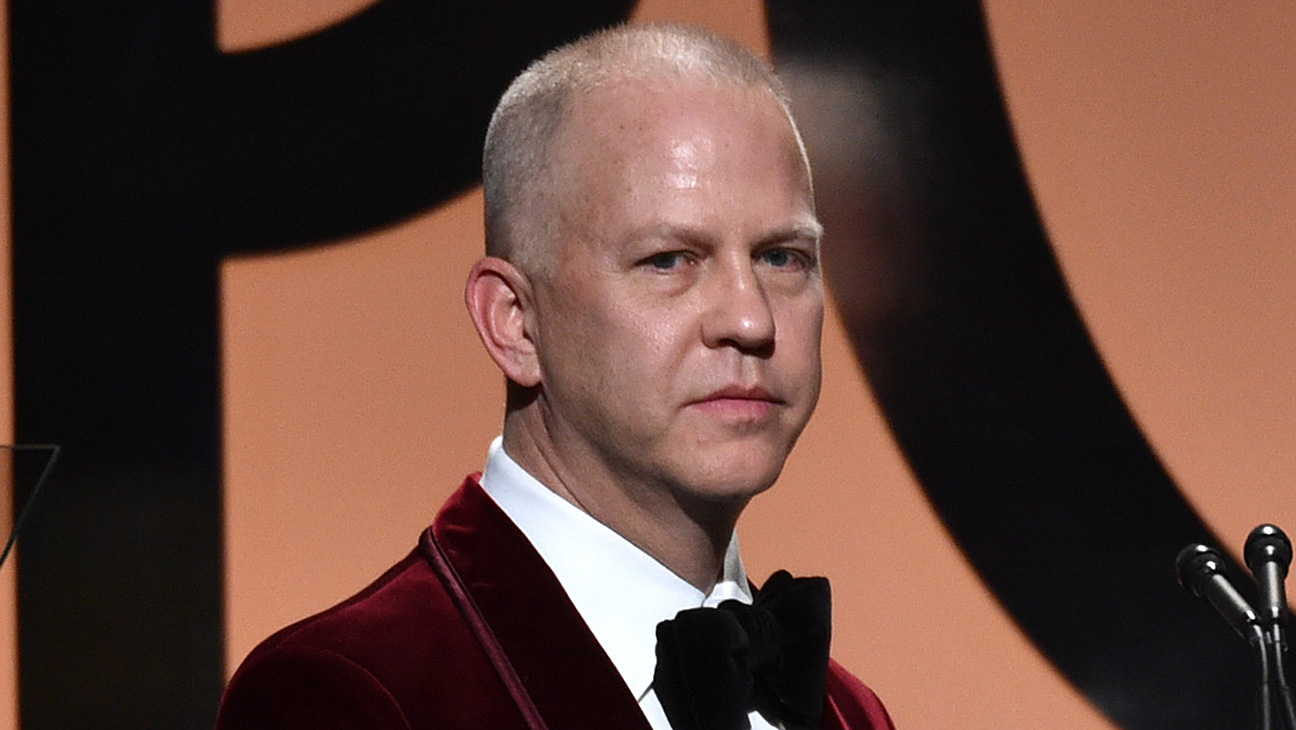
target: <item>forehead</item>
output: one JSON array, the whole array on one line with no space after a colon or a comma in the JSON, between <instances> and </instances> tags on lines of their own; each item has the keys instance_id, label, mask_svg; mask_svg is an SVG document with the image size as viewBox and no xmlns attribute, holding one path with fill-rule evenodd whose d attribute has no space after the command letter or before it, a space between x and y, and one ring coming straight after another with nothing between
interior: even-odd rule
<instances>
[{"instance_id":1,"label":"forehead","mask_svg":"<svg viewBox=\"0 0 1296 730\"><path fill-rule=\"evenodd\" d=\"M575 99L550 155L554 181L562 185L569 213L597 217L611 209L647 209L704 203L720 214L726 205L760 197L775 215L789 205L777 205L775 199L796 199L790 206L813 209L807 162L787 114L769 89L706 79L666 78L662 79L618 79L587 92ZM759 201L752 199L743 211L749 214Z\"/></svg>"},{"instance_id":2,"label":"forehead","mask_svg":"<svg viewBox=\"0 0 1296 730\"><path fill-rule=\"evenodd\" d=\"M765 88L742 85L736 82L679 76L615 78L575 96L568 116L559 133L559 146L567 151L594 153L596 158L605 160L626 148L633 150L664 141L663 136L705 135L714 132L736 143L753 137L778 138L797 164L802 163L790 120L771 91Z\"/></svg>"}]
</instances>

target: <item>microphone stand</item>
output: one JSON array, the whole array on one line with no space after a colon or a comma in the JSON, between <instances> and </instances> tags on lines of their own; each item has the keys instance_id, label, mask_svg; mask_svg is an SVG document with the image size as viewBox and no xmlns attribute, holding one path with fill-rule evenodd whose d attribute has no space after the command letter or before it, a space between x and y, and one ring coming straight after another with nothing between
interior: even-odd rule
<instances>
[{"instance_id":1,"label":"microphone stand","mask_svg":"<svg viewBox=\"0 0 1296 730\"><path fill-rule=\"evenodd\" d=\"M1259 726L1261 730L1273 730L1273 718L1274 699L1273 692L1273 679L1269 638L1260 626L1254 625L1255 635L1249 640L1256 652L1258 675L1258 698ZM1289 725L1287 730L1294 730Z\"/></svg>"},{"instance_id":2,"label":"microphone stand","mask_svg":"<svg viewBox=\"0 0 1296 730\"><path fill-rule=\"evenodd\" d=\"M1280 622L1273 624L1268 632L1263 635L1272 663L1272 671L1269 675L1268 680L1277 689L1276 696L1272 696L1272 701L1277 703L1284 723L1288 730L1296 730L1296 709L1294 709L1292 693L1287 679L1284 658L1287 647L1283 630ZM1274 694L1271 689L1270 694Z\"/></svg>"}]
</instances>

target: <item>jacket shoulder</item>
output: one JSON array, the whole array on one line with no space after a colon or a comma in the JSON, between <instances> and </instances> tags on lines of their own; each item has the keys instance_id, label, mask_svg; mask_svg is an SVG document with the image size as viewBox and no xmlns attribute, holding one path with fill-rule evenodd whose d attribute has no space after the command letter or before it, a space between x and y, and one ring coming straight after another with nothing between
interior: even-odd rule
<instances>
[{"instance_id":1,"label":"jacket shoulder","mask_svg":"<svg viewBox=\"0 0 1296 730\"><path fill-rule=\"evenodd\" d=\"M400 704L372 672L343 655L322 647L289 644L248 659L233 678L222 701L217 723L218 730L286 729L363 730L408 730L410 725Z\"/></svg>"},{"instance_id":2,"label":"jacket shoulder","mask_svg":"<svg viewBox=\"0 0 1296 730\"><path fill-rule=\"evenodd\" d=\"M322 612L284 628L265 640L247 656L228 684L218 717L217 730L250 730L254 728L377 728L398 730L425 725L428 718L452 714L464 687L490 688L500 683L479 645L449 597L438 577L416 549L358 594Z\"/></svg>"}]
</instances>

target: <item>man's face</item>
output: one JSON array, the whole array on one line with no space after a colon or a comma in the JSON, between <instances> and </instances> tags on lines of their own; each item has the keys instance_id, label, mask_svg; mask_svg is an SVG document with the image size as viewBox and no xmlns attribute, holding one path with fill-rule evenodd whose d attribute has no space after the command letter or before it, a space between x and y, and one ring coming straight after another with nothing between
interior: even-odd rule
<instances>
[{"instance_id":1,"label":"man's face","mask_svg":"<svg viewBox=\"0 0 1296 730\"><path fill-rule=\"evenodd\" d=\"M572 474L608 475L637 501L741 502L772 484L813 409L819 393L823 287L819 264L819 230L803 160L787 118L768 91L683 81L649 85L626 81L606 86L578 100L553 147L552 189L560 239L546 253L552 257L547 274L535 279L534 335L541 366L541 408L550 440Z\"/></svg>"}]
</instances>

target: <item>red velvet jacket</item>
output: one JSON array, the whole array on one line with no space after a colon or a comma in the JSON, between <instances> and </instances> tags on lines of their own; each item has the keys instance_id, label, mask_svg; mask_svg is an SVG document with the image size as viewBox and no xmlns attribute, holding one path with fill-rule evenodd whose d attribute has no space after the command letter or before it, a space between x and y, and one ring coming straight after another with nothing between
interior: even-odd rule
<instances>
[{"instance_id":1,"label":"red velvet jacket","mask_svg":"<svg viewBox=\"0 0 1296 730\"><path fill-rule=\"evenodd\" d=\"M279 631L256 648L237 671L225 692L217 724L218 730L270 729L287 730L449 729L454 730L588 730L598 728L650 730L634 698L543 560L471 477L449 500L413 552L363 591L335 607ZM836 663L831 663L822 730L889 730L892 723L875 695Z\"/></svg>"}]
</instances>

